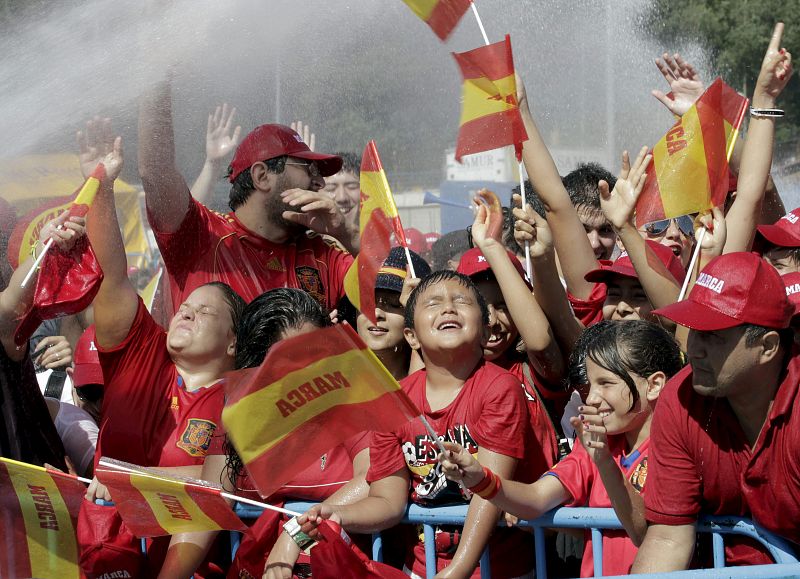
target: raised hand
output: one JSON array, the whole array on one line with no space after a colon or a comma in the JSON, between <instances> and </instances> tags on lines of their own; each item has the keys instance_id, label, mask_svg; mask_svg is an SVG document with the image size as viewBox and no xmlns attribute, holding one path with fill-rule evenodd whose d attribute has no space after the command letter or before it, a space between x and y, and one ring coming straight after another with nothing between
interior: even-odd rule
<instances>
[{"instance_id":1,"label":"raised hand","mask_svg":"<svg viewBox=\"0 0 800 579\"><path fill-rule=\"evenodd\" d=\"M213 114L209 114L207 127L206 148L207 160L213 162L222 160L228 155L237 147L241 140L241 126L236 125L232 133L231 130L233 121L236 111L236 107L229 108L226 102L219 106L217 106Z\"/></svg>"},{"instance_id":2,"label":"raised hand","mask_svg":"<svg viewBox=\"0 0 800 579\"><path fill-rule=\"evenodd\" d=\"M530 254L532 258L539 258L553 252L553 237L546 219L541 216L529 205L526 210L521 209L521 198L520 194L513 194L513 201L514 205L512 213L515 218L514 229L514 238L522 248L527 241L530 245Z\"/></svg>"},{"instance_id":3,"label":"raised hand","mask_svg":"<svg viewBox=\"0 0 800 579\"><path fill-rule=\"evenodd\" d=\"M722 255L727 237L726 221L721 209L713 206L710 213L705 213L698 216L695 220L695 239L698 239L698 231L701 226L705 227L706 231L703 237L701 245L703 253L707 256L717 256Z\"/></svg>"},{"instance_id":4,"label":"raised hand","mask_svg":"<svg viewBox=\"0 0 800 579\"><path fill-rule=\"evenodd\" d=\"M419 285L422 280L418 277L413 277L410 270L411 270L410 266L407 263L406 268L407 274L403 282L399 303L405 308L409 298L414 289Z\"/></svg>"},{"instance_id":5,"label":"raised hand","mask_svg":"<svg viewBox=\"0 0 800 579\"><path fill-rule=\"evenodd\" d=\"M69 217L69 211L63 211L59 216L44 225L40 233L39 239L40 243L45 244L48 240L52 238L55 245L63 252L69 252L79 238L86 234L85 225L86 221L84 217L75 216Z\"/></svg>"},{"instance_id":6,"label":"raised hand","mask_svg":"<svg viewBox=\"0 0 800 579\"><path fill-rule=\"evenodd\" d=\"M438 454L438 459L442 467L442 471L448 479L458 482L462 482L467 487L471 487L477 485L484 477L483 469L480 463L465 449L457 443L443 442L446 452Z\"/></svg>"},{"instance_id":7,"label":"raised hand","mask_svg":"<svg viewBox=\"0 0 800 579\"><path fill-rule=\"evenodd\" d=\"M104 165L108 181L112 181L118 177L123 167L123 154L121 136L114 137L112 130L110 118L93 117L94 119L87 121L85 130L77 132L76 136L79 152L79 161L84 178L88 178L101 161Z\"/></svg>"},{"instance_id":8,"label":"raised hand","mask_svg":"<svg viewBox=\"0 0 800 579\"><path fill-rule=\"evenodd\" d=\"M695 68L677 53L671 56L667 53L663 53L662 59L655 59L656 65L670 87L671 93L668 95L658 90L654 90L650 93L674 114L680 116L686 113L704 92L705 88Z\"/></svg>"},{"instance_id":9,"label":"raised hand","mask_svg":"<svg viewBox=\"0 0 800 579\"><path fill-rule=\"evenodd\" d=\"M290 123L290 127L297 132L308 146L311 151L315 151L315 133L311 132L309 125L302 122L298 120L298 121Z\"/></svg>"},{"instance_id":10,"label":"raised hand","mask_svg":"<svg viewBox=\"0 0 800 579\"><path fill-rule=\"evenodd\" d=\"M294 211L284 211L282 217L288 221L302 225L307 228L322 234L326 234L336 237L341 233L345 225L345 218L332 198L325 191L312 191L300 189L290 189L280 193L284 203L292 207Z\"/></svg>"},{"instance_id":11,"label":"raised hand","mask_svg":"<svg viewBox=\"0 0 800 579\"><path fill-rule=\"evenodd\" d=\"M793 72L791 53L780 46L784 27L784 23L778 22L775 27L765 55L755 87L753 98L753 108L771 108L787 84Z\"/></svg>"},{"instance_id":12,"label":"raised hand","mask_svg":"<svg viewBox=\"0 0 800 579\"><path fill-rule=\"evenodd\" d=\"M624 151L622 157L622 168L619 174L613 191L609 191L608 183L602 180L598 184L600 195L601 208L605 216L615 229L620 230L627 224L632 223L637 200L645 184L647 167L652 159L652 155L648 153L648 147L644 146L640 151L632 166L627 151Z\"/></svg>"},{"instance_id":13,"label":"raised hand","mask_svg":"<svg viewBox=\"0 0 800 579\"><path fill-rule=\"evenodd\" d=\"M580 441L593 461L597 464L604 460L612 459L608 446L607 432L602 418L599 414L598 408L593 405L584 404L577 409L581 414L577 417L571 417L570 422L576 432L576 436Z\"/></svg>"},{"instance_id":14,"label":"raised hand","mask_svg":"<svg viewBox=\"0 0 800 579\"><path fill-rule=\"evenodd\" d=\"M73 351L67 339L63 336L47 336L38 342L36 350L33 353L35 364L41 368L50 369L61 368L71 366L73 359Z\"/></svg>"},{"instance_id":15,"label":"raised hand","mask_svg":"<svg viewBox=\"0 0 800 579\"><path fill-rule=\"evenodd\" d=\"M473 242L475 246L481 248L486 242L491 240L501 243L503 220L502 207L496 194L483 188L473 199L477 208L476 215L471 229Z\"/></svg>"}]
</instances>

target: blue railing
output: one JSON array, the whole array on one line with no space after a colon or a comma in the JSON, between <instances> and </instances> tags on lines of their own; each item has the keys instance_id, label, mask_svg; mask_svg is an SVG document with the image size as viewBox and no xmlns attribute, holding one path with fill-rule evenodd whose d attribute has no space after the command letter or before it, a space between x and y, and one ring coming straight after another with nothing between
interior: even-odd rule
<instances>
[{"instance_id":1,"label":"blue railing","mask_svg":"<svg viewBox=\"0 0 800 579\"><path fill-rule=\"evenodd\" d=\"M712 533L714 569L661 574L642 575L642 577L666 578L693 577L742 577L767 578L800 577L800 566L790 543L784 539L768 532L747 520L734 517L701 517L697 525L698 532ZM545 558L544 530L550 528L573 528L590 530L592 537L593 556L595 576L602 576L602 530L623 529L621 524L612 509L561 507L533 520L520 520L517 526L532 528L536 562L536 578L546 579L547 573ZM429 508L410 505L402 522L423 525L424 530L427 577L434 577L436 570L436 562L434 532L438 525L463 525L469 505ZM724 542L724 534L735 534L749 537L761 543L769 552L776 564L725 569ZM237 504L236 513L244 519L256 519L262 511L257 508ZM375 560L382 561L382 541L379 533L373 536L372 555ZM488 554L486 550L481 558L481 578L491 578ZM314 503L292 502L285 505L287 509L305 513ZM232 539L233 549L238 548L238 534L234 533Z\"/></svg>"}]
</instances>

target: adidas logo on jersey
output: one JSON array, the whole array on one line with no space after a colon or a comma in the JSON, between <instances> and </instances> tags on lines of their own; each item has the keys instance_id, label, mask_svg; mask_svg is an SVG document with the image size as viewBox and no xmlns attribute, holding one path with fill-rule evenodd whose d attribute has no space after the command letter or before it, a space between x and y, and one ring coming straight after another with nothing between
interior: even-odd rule
<instances>
[{"instance_id":1,"label":"adidas logo on jersey","mask_svg":"<svg viewBox=\"0 0 800 579\"><path fill-rule=\"evenodd\" d=\"M266 264L266 268L270 270L279 271L285 271L285 268L280 260L276 257L272 257Z\"/></svg>"}]
</instances>

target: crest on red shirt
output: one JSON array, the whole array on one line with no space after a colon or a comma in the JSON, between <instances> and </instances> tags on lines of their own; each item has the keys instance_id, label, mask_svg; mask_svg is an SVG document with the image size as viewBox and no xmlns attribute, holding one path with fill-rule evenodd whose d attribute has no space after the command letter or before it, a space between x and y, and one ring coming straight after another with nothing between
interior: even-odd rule
<instances>
[{"instance_id":1,"label":"crest on red shirt","mask_svg":"<svg viewBox=\"0 0 800 579\"><path fill-rule=\"evenodd\" d=\"M301 288L312 296L324 306L326 304L325 291L320 274L318 270L309 266L301 266L295 268L295 273Z\"/></svg>"},{"instance_id":2,"label":"crest on red shirt","mask_svg":"<svg viewBox=\"0 0 800 579\"><path fill-rule=\"evenodd\" d=\"M212 440L213 435L217 427L216 424L208 420L191 418L187 420L187 425L176 445L193 457L197 457L206 456L207 452Z\"/></svg>"},{"instance_id":3,"label":"crest on red shirt","mask_svg":"<svg viewBox=\"0 0 800 579\"><path fill-rule=\"evenodd\" d=\"M644 457L640 463L635 468L629 479L631 484L637 492L641 493L646 481L647 475L647 457Z\"/></svg>"}]
</instances>

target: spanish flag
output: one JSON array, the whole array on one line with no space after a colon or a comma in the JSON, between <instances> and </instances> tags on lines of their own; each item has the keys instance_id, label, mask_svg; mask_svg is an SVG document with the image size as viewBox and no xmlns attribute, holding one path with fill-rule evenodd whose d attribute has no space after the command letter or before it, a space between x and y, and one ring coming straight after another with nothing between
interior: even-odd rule
<instances>
[{"instance_id":1,"label":"spanish flag","mask_svg":"<svg viewBox=\"0 0 800 579\"><path fill-rule=\"evenodd\" d=\"M344 284L345 292L351 303L374 323L378 323L375 316L375 286L378 272L391 250L391 237L393 233L397 243L406 247L406 237L374 141L369 141L364 151L362 159L360 178L361 191L360 214L360 235L361 245L359 254L350 267L345 277Z\"/></svg>"},{"instance_id":2,"label":"spanish flag","mask_svg":"<svg viewBox=\"0 0 800 579\"><path fill-rule=\"evenodd\" d=\"M204 482L186 477L167 477L153 470L122 462L102 458L95 474L100 482L107 486L121 517L132 533L138 537L154 537L186 532L229 530L244 531L247 527L234 513L229 505L221 495L221 489Z\"/></svg>"},{"instance_id":3,"label":"spanish flag","mask_svg":"<svg viewBox=\"0 0 800 579\"><path fill-rule=\"evenodd\" d=\"M636 225L641 226L652 221L705 211L714 206L723 206L728 190L729 162L748 103L747 99L717 78L695 104L680 118L652 150L653 160L647 170L647 180L636 206Z\"/></svg>"},{"instance_id":4,"label":"spanish flag","mask_svg":"<svg viewBox=\"0 0 800 579\"><path fill-rule=\"evenodd\" d=\"M336 325L281 341L271 348L260 367L231 373L226 377L226 405L222 417L227 432L261 496L266 498L324 454L351 436L364 431L389 431L421 414L391 375L348 324Z\"/></svg>"},{"instance_id":5,"label":"spanish flag","mask_svg":"<svg viewBox=\"0 0 800 579\"><path fill-rule=\"evenodd\" d=\"M426 22L437 36L444 42L458 23L463 15L470 8L471 0L403 0L419 18Z\"/></svg>"},{"instance_id":6,"label":"spanish flag","mask_svg":"<svg viewBox=\"0 0 800 579\"><path fill-rule=\"evenodd\" d=\"M522 143L528 139L517 103L515 73L510 38L507 34L503 41L462 53L453 53L463 75L462 108L455 158L460 161L463 156L514 144L517 158L521 159Z\"/></svg>"},{"instance_id":7,"label":"spanish flag","mask_svg":"<svg viewBox=\"0 0 800 579\"><path fill-rule=\"evenodd\" d=\"M3 523L0 538L0 577L79 578L80 574L78 564L78 546L76 535L78 513L87 488L73 476L5 458L0 458L0 519Z\"/></svg>"}]
</instances>

